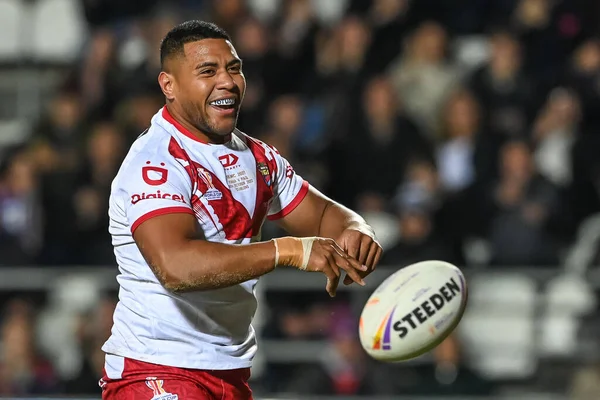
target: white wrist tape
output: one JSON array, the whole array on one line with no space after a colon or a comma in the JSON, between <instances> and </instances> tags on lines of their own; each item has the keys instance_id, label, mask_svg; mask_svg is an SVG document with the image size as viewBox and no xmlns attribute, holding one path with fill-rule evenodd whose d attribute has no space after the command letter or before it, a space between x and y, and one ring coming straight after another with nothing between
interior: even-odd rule
<instances>
[{"instance_id":1,"label":"white wrist tape","mask_svg":"<svg viewBox=\"0 0 600 400\"><path fill-rule=\"evenodd\" d=\"M272 240L275 246L275 269L279 264L279 250L278 241L276 240Z\"/></svg>"},{"instance_id":2,"label":"white wrist tape","mask_svg":"<svg viewBox=\"0 0 600 400\"><path fill-rule=\"evenodd\" d=\"M303 255L302 264L300 267L301 270L306 270L307 268L311 253L313 244L317 237L307 237L303 238L300 238L303 248Z\"/></svg>"}]
</instances>

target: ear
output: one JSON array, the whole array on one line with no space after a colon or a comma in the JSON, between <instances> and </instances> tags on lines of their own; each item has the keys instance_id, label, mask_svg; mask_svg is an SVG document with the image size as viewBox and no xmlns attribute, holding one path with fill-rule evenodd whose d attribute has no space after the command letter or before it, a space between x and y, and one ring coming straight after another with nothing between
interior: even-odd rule
<instances>
[{"instance_id":1,"label":"ear","mask_svg":"<svg viewBox=\"0 0 600 400\"><path fill-rule=\"evenodd\" d=\"M168 100L174 100L174 88L175 84L174 77L170 74L161 70L158 77L158 82L160 86L163 93Z\"/></svg>"}]
</instances>

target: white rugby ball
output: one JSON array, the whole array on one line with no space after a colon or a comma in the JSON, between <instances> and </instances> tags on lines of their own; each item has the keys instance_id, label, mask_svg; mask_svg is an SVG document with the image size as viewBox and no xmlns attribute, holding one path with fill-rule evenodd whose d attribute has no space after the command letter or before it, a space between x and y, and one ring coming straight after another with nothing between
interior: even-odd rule
<instances>
[{"instance_id":1,"label":"white rugby ball","mask_svg":"<svg viewBox=\"0 0 600 400\"><path fill-rule=\"evenodd\" d=\"M454 330L462 318L468 298L466 281L461 271L454 265L441 261L424 261L402 268L386 279L372 294L363 309L359 324L359 335L362 346L371 357L380 361L393 362L405 361L423 355L438 345Z\"/></svg>"}]
</instances>

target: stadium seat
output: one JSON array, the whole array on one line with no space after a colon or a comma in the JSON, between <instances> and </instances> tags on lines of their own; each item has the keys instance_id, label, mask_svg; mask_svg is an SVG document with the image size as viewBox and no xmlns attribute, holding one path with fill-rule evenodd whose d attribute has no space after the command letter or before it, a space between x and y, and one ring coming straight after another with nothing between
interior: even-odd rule
<instances>
[{"instance_id":1,"label":"stadium seat","mask_svg":"<svg viewBox=\"0 0 600 400\"><path fill-rule=\"evenodd\" d=\"M23 19L24 17L24 9L22 0L0 0L0 38L0 61L1 63L18 61L22 54L23 43L21 41L22 37L22 31L24 26L28 26Z\"/></svg>"},{"instance_id":2,"label":"stadium seat","mask_svg":"<svg viewBox=\"0 0 600 400\"><path fill-rule=\"evenodd\" d=\"M536 283L531 279L519 274L489 272L477 274L469 279L469 304L458 331L465 350L466 361L487 378L508 380L529 378L534 372L536 367L535 346L535 315L537 303Z\"/></svg>"},{"instance_id":3,"label":"stadium seat","mask_svg":"<svg viewBox=\"0 0 600 400\"><path fill-rule=\"evenodd\" d=\"M579 327L579 317L593 310L596 305L596 299L591 287L582 279L577 276L565 274L554 279L547 285L544 295L542 325L540 331L542 336L539 345L540 356L571 356L577 351L577 334Z\"/></svg>"},{"instance_id":4,"label":"stadium seat","mask_svg":"<svg viewBox=\"0 0 600 400\"><path fill-rule=\"evenodd\" d=\"M74 60L78 54L86 35L86 29L82 11L79 8L79 2L75 0L38 0L33 11L32 23L34 36L32 50L33 59L39 62L68 63Z\"/></svg>"},{"instance_id":5,"label":"stadium seat","mask_svg":"<svg viewBox=\"0 0 600 400\"><path fill-rule=\"evenodd\" d=\"M77 336L77 329L78 317L93 309L100 300L101 294L98 286L92 277L73 274L68 277L64 277L52 283L52 288L49 294L49 303L47 308L40 313L38 321L38 335L37 342L40 349L52 362L55 369L62 379L73 379L81 366L81 351Z\"/></svg>"}]
</instances>

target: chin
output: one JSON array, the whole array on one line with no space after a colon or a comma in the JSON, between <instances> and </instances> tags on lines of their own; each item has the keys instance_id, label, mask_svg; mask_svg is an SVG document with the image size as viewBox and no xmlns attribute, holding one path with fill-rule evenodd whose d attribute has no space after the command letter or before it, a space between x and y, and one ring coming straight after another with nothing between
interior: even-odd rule
<instances>
[{"instance_id":1,"label":"chin","mask_svg":"<svg viewBox=\"0 0 600 400\"><path fill-rule=\"evenodd\" d=\"M213 132L218 135L220 136L224 136L228 135L232 133L236 127L237 120L232 121L234 122L229 122L217 124Z\"/></svg>"}]
</instances>

